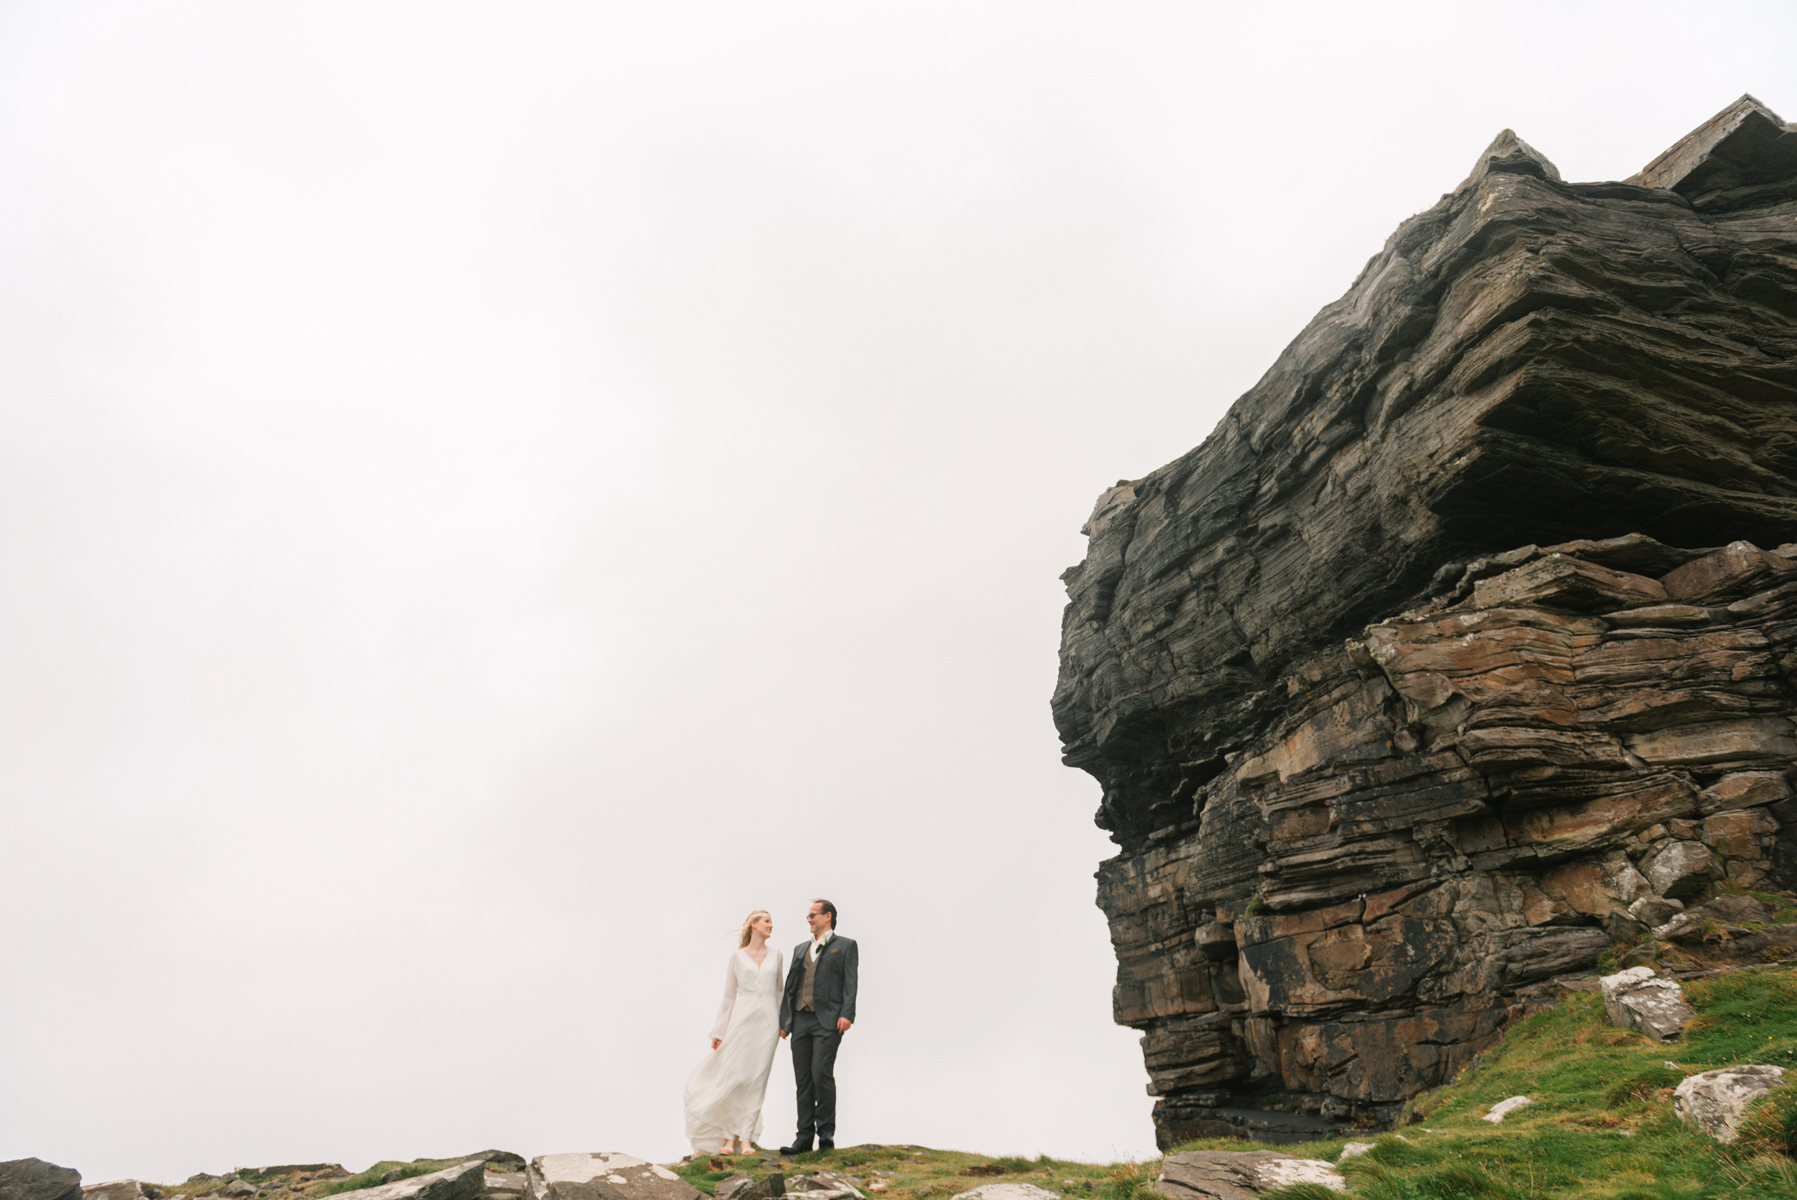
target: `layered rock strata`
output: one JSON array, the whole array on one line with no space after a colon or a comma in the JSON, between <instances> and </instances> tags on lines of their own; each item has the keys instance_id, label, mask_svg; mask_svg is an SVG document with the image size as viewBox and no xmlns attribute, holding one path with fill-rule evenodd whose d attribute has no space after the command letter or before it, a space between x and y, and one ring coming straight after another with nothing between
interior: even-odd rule
<instances>
[{"instance_id":1,"label":"layered rock strata","mask_svg":"<svg viewBox=\"0 0 1797 1200\"><path fill-rule=\"evenodd\" d=\"M1332 1122L1387 1122L1405 1097L1443 1082L1493 1038L1531 982L1591 966L1601 952L1724 890L1781 888L1797 877L1787 771L1797 757L1797 240L1797 131L1745 97L1625 183L1574 184L1507 130L1458 189L1402 226L1344 297L1324 310L1200 447L1162 469L1105 492L1087 525L1088 557L1070 571L1055 714L1068 761L1103 784L1098 820L1122 846L1098 875L1119 961L1115 1019L1141 1029L1161 1144L1231 1130L1279 1136L1262 1111L1270 1099Z\"/></svg>"}]
</instances>

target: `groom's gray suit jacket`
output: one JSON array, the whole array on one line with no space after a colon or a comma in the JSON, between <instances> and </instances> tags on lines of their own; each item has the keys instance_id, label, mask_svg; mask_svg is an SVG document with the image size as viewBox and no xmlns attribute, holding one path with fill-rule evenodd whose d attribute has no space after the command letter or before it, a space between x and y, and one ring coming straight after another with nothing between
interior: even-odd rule
<instances>
[{"instance_id":1,"label":"groom's gray suit jacket","mask_svg":"<svg viewBox=\"0 0 1797 1200\"><path fill-rule=\"evenodd\" d=\"M858 977L858 946L853 940L837 935L832 937L818 957L813 985L813 1006L818 1019L827 1030L834 1030L838 1018L845 1018L852 1022L856 1019L856 1001ZM802 986L806 956L811 945L808 940L795 949L784 987L780 1010L780 1030L791 1033Z\"/></svg>"}]
</instances>

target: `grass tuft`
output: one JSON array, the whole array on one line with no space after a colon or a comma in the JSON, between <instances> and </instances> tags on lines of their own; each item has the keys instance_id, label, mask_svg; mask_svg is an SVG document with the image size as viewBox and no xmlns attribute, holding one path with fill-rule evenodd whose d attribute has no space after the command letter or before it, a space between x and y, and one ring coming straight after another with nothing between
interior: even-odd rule
<instances>
[{"instance_id":1,"label":"grass tuft","mask_svg":"<svg viewBox=\"0 0 1797 1200\"><path fill-rule=\"evenodd\" d=\"M443 1169L448 1163L402 1163L391 1161L382 1161L362 1172L344 1179L332 1181L322 1185L311 1193L316 1198L360 1190L380 1185L389 1172L393 1172L395 1180L415 1177Z\"/></svg>"}]
</instances>

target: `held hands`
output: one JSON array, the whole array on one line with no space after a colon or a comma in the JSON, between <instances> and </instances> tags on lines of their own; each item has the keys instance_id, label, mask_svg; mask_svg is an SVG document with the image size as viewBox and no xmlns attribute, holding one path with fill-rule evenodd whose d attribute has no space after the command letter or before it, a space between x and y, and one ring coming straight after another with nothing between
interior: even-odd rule
<instances>
[{"instance_id":1,"label":"held hands","mask_svg":"<svg viewBox=\"0 0 1797 1200\"><path fill-rule=\"evenodd\" d=\"M721 1044L721 1038L713 1038L711 1041L711 1049L714 1051L718 1049Z\"/></svg>"},{"instance_id":2,"label":"held hands","mask_svg":"<svg viewBox=\"0 0 1797 1200\"><path fill-rule=\"evenodd\" d=\"M786 1030L782 1030L778 1033L781 1039L786 1039L790 1032Z\"/></svg>"}]
</instances>

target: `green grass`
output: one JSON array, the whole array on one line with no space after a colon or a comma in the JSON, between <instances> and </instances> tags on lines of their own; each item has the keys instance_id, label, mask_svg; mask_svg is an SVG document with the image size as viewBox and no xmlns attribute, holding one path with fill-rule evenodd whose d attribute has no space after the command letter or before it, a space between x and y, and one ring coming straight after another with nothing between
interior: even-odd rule
<instances>
[{"instance_id":1,"label":"green grass","mask_svg":"<svg viewBox=\"0 0 1797 1200\"><path fill-rule=\"evenodd\" d=\"M866 1145L805 1154L784 1160L780 1166L787 1178L816 1171L832 1171L866 1184L882 1180L886 1190L869 1193L870 1200L942 1200L981 1185L998 1181L1030 1183L1063 1194L1072 1200L1163 1200L1152 1188L1159 1162L1095 1164L1039 1157L991 1156L906 1145ZM706 1194L712 1194L718 1181L740 1172L758 1180L772 1172L760 1165L763 1157L779 1157L774 1150L752 1155L701 1157L675 1168L682 1177Z\"/></svg>"},{"instance_id":2,"label":"green grass","mask_svg":"<svg viewBox=\"0 0 1797 1200\"><path fill-rule=\"evenodd\" d=\"M1374 1139L1374 1151L1338 1164L1350 1182L1350 1196L1364 1200L1717 1200L1797 1200L1797 1087L1756 1104L1742 1140L1724 1147L1679 1122L1672 1111L1671 1089L1688 1074L1749 1061L1797 1068L1797 971L1771 966L1684 985L1698 1016L1681 1042L1666 1044L1609 1026L1599 996L1574 994L1558 1007L1520 1022L1479 1063L1450 1085L1411 1103L1409 1125ZM1525 1094L1535 1101L1494 1127L1480 1119L1498 1100ZM1266 1192L1267 1200L1340 1200L1341 1195L1307 1185ZM1307 1157L1337 1160L1344 1138L1288 1148ZM1245 1144L1212 1139L1189 1147L1243 1149Z\"/></svg>"},{"instance_id":3,"label":"green grass","mask_svg":"<svg viewBox=\"0 0 1797 1200\"><path fill-rule=\"evenodd\" d=\"M395 1179L411 1178L433 1172L454 1164L426 1162L403 1163L391 1161L384 1161L375 1164L366 1170L350 1177L321 1184L310 1191L309 1195L316 1197L328 1196L378 1186L389 1171L396 1172Z\"/></svg>"}]
</instances>

